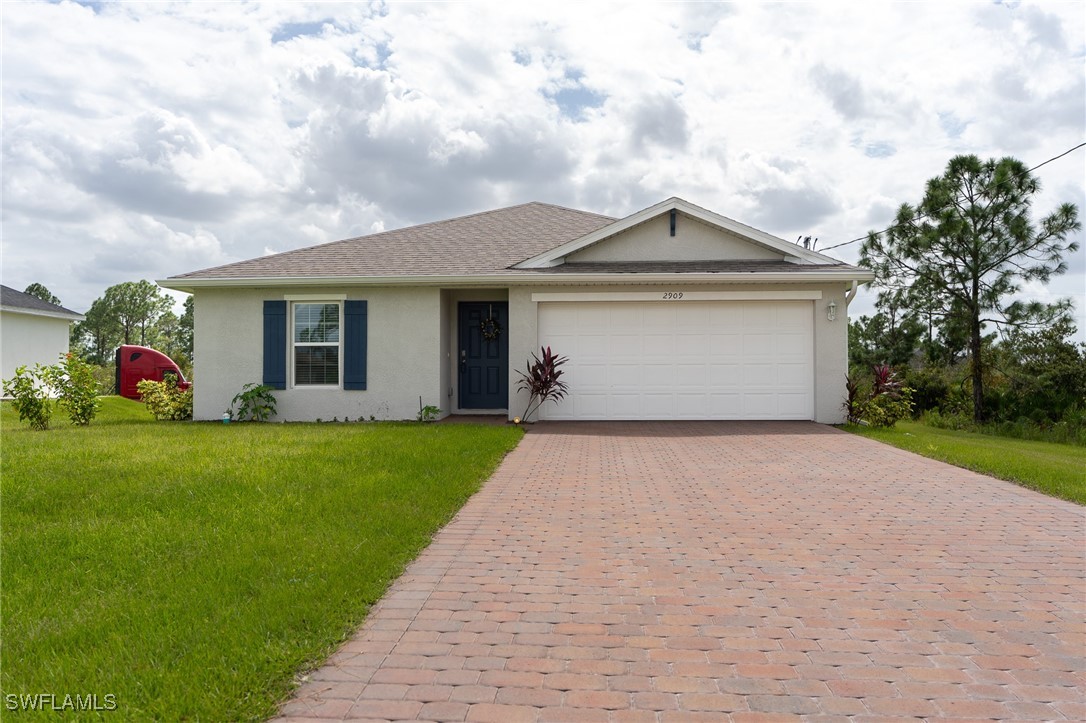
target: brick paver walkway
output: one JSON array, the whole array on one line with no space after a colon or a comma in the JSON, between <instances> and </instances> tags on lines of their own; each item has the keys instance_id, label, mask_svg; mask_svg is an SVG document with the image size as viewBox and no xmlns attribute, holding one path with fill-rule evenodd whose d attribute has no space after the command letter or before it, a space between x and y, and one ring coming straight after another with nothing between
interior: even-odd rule
<instances>
[{"instance_id":1,"label":"brick paver walkway","mask_svg":"<svg viewBox=\"0 0 1086 723\"><path fill-rule=\"evenodd\" d=\"M375 607L362 630L307 681L281 710L283 717L519 721L785 720L791 717L1018 719L1086 719L1084 694L1086 529L1083 508L812 423L706 423L539 424Z\"/></svg>"}]
</instances>

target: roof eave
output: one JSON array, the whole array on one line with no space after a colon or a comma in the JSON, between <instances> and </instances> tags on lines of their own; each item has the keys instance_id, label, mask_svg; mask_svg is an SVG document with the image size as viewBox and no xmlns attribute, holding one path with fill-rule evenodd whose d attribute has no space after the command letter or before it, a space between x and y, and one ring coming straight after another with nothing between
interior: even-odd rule
<instances>
[{"instance_id":1,"label":"roof eave","mask_svg":"<svg viewBox=\"0 0 1086 723\"><path fill-rule=\"evenodd\" d=\"M165 288L190 293L201 288L225 288L285 286L418 286L545 285L563 285L587 283L613 284L650 283L798 283L852 281L863 283L874 279L874 274L866 269L825 269L815 271L816 265L809 271L773 272L701 272L679 273L576 273L562 274L529 272L447 276L341 276L301 277L263 277L163 279L156 282Z\"/></svg>"},{"instance_id":2,"label":"roof eave","mask_svg":"<svg viewBox=\"0 0 1086 723\"><path fill-rule=\"evenodd\" d=\"M26 315L60 319L76 322L86 320L84 315L72 312L56 312L25 307L20 307L5 305L0 305L0 311L11 313L17 313Z\"/></svg>"}]
</instances>

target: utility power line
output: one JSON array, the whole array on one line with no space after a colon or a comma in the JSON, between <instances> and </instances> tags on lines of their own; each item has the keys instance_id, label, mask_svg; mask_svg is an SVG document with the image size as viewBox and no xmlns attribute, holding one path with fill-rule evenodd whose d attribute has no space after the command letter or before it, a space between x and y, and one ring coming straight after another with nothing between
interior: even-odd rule
<instances>
[{"instance_id":1,"label":"utility power line","mask_svg":"<svg viewBox=\"0 0 1086 723\"><path fill-rule=\"evenodd\" d=\"M1005 183L1010 180L1026 175L1081 148L1086 147L1086 142L1083 142L1045 161L1014 176L1010 179L1006 179L1000 183ZM868 239L868 234L854 239L821 249L821 252L823 252ZM894 224L876 233L881 234L898 227L901 224ZM930 214L920 213L917 218L930 217ZM945 207L938 209L942 211Z\"/></svg>"}]
</instances>

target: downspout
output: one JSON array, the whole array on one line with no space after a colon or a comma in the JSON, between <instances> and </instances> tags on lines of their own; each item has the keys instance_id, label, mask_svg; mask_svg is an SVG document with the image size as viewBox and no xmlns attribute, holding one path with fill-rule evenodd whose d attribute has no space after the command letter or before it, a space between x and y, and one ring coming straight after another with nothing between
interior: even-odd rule
<instances>
[{"instance_id":1,"label":"downspout","mask_svg":"<svg viewBox=\"0 0 1086 723\"><path fill-rule=\"evenodd\" d=\"M858 280L853 279L851 283L851 287L847 293L845 298L845 302L846 312L848 306L855 296L858 290Z\"/></svg>"}]
</instances>

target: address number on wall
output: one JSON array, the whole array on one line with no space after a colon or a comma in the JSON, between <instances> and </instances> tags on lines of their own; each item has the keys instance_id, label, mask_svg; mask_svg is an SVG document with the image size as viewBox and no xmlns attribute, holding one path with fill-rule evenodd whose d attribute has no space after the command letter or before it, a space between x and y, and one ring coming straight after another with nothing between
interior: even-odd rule
<instances>
[{"instance_id":1,"label":"address number on wall","mask_svg":"<svg viewBox=\"0 0 1086 723\"><path fill-rule=\"evenodd\" d=\"M683 292L664 292L662 299L665 300L679 300L683 298Z\"/></svg>"}]
</instances>

